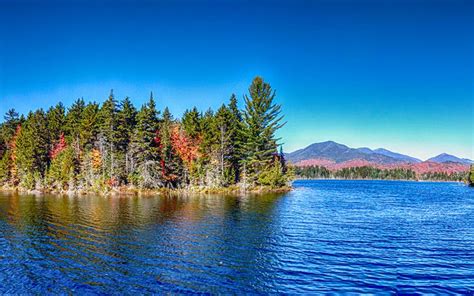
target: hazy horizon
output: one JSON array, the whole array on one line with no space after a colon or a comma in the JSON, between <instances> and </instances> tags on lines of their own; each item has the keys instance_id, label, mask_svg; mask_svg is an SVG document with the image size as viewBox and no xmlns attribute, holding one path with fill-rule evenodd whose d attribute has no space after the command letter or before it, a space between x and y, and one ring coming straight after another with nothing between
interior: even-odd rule
<instances>
[{"instance_id":1,"label":"hazy horizon","mask_svg":"<svg viewBox=\"0 0 474 296\"><path fill-rule=\"evenodd\" d=\"M143 104L153 92L159 108L169 107L174 116L181 116L184 110L196 106L203 111L210 107L214 109L227 102L232 93L236 94L242 107L242 97L253 77L260 75L277 90L276 102L282 105L287 124L279 132L286 152L291 152L313 143L330 140L352 147L383 148L425 160L443 152L463 158L474 159L473 145L474 131L473 47L474 3L469 1L369 1L307 1L266 3L199 1L118 2L100 1L95 3L87 1L64 3L56 1L0 1L0 112L2 116L11 107L24 114L33 109L46 108L60 101L69 107L79 96L88 101L104 102L112 88L118 100L128 95L136 106Z\"/></svg>"}]
</instances>

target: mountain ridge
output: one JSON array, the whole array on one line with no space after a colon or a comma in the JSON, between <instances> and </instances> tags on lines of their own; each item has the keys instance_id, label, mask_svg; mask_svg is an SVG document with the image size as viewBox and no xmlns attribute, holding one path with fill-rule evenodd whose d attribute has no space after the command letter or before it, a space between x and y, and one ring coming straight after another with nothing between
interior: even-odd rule
<instances>
[{"instance_id":1,"label":"mountain ridge","mask_svg":"<svg viewBox=\"0 0 474 296\"><path fill-rule=\"evenodd\" d=\"M442 153L438 155L428 159L427 161L435 162L440 163L445 163L450 162L454 163L473 164L474 162L474 161L471 160L466 158L460 158L450 154L444 153Z\"/></svg>"},{"instance_id":2,"label":"mountain ridge","mask_svg":"<svg viewBox=\"0 0 474 296\"><path fill-rule=\"evenodd\" d=\"M346 145L331 141L324 141L311 144L305 147L290 153L285 154L286 158L291 162L297 165L302 162L307 162L311 160L316 160L333 162L337 164L352 161L366 162L381 165L408 164L415 164L428 162L432 162L441 164L445 163L470 164L474 163L472 160L458 157L445 153L435 156L424 161L420 159L402 153L394 152L384 148L371 149L366 147L356 148L352 148Z\"/></svg>"}]
</instances>

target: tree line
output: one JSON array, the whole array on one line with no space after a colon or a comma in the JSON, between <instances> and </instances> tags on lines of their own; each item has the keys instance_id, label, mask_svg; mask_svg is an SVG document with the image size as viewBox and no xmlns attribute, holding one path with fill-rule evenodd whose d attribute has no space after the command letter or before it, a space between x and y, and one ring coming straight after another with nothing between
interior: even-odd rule
<instances>
[{"instance_id":1,"label":"tree line","mask_svg":"<svg viewBox=\"0 0 474 296\"><path fill-rule=\"evenodd\" d=\"M466 181L466 173L462 172L455 172L451 173L441 172L432 172L417 174L411 169L400 168L384 169L368 166L344 168L334 171L330 170L323 166L304 166L304 167L295 167L295 173L298 178L311 179L367 179L390 180L422 180L445 181Z\"/></svg>"},{"instance_id":2,"label":"tree line","mask_svg":"<svg viewBox=\"0 0 474 296\"><path fill-rule=\"evenodd\" d=\"M468 178L468 185L474 187L474 165L471 165L470 168Z\"/></svg>"},{"instance_id":3,"label":"tree line","mask_svg":"<svg viewBox=\"0 0 474 296\"><path fill-rule=\"evenodd\" d=\"M29 112L27 116L20 115L13 109L8 111L0 128L0 185L25 189L74 190L87 190L96 191L124 186L131 186L142 189L203 187L216 188L238 185L245 188L264 186L275 188L287 185L290 176L281 147L278 152L278 139L274 133L283 126L280 106L274 102L275 92L270 85L257 76L250 85L248 95L244 95L244 110L239 110L236 96L232 95L228 103L221 106L217 111L209 110L202 112L195 107L187 110L179 119L174 118L168 108L158 110L152 93L146 104L137 109L128 97L118 102L112 90L107 100L100 105L95 102L86 103L83 99L78 99L68 109L60 102L46 111L42 109Z\"/></svg>"}]
</instances>

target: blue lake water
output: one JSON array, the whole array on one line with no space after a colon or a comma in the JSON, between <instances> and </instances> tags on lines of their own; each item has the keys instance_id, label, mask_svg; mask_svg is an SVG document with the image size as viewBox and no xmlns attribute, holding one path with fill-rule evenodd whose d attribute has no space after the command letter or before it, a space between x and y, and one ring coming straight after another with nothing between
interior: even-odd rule
<instances>
[{"instance_id":1,"label":"blue lake water","mask_svg":"<svg viewBox=\"0 0 474 296\"><path fill-rule=\"evenodd\" d=\"M328 181L296 181L292 192L280 195L246 196L134 197L120 198L41 196L0 194L0 293L88 293L93 294L170 293L276 293L360 292L375 293L474 293L474 189L455 183L399 182L391 181Z\"/></svg>"}]
</instances>

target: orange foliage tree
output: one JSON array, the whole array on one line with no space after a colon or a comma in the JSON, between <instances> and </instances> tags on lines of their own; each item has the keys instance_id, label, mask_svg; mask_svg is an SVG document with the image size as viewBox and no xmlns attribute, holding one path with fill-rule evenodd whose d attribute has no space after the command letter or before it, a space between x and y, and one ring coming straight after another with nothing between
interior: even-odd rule
<instances>
[{"instance_id":1,"label":"orange foliage tree","mask_svg":"<svg viewBox=\"0 0 474 296\"><path fill-rule=\"evenodd\" d=\"M97 171L101 168L102 160L101 154L99 150L95 148L91 150L91 156L92 168Z\"/></svg>"},{"instance_id":2,"label":"orange foliage tree","mask_svg":"<svg viewBox=\"0 0 474 296\"><path fill-rule=\"evenodd\" d=\"M193 163L200 156L199 152L199 148L201 141L200 137L194 138L189 137L181 127L175 124L172 129L171 138L171 142L173 149L178 155L190 171Z\"/></svg>"}]
</instances>

